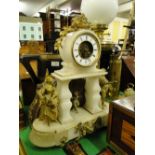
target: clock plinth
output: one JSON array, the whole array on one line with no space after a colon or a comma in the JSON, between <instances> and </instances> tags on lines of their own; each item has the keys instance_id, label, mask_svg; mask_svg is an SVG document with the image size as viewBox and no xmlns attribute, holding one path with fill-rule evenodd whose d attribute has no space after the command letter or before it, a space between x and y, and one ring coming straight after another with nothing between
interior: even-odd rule
<instances>
[{"instance_id":1,"label":"clock plinth","mask_svg":"<svg viewBox=\"0 0 155 155\"><path fill-rule=\"evenodd\" d=\"M109 103L105 102L102 111L99 112L95 114L92 114L83 108L81 107L78 108L78 113L73 110L71 111L71 115L74 121L71 121L67 123L53 122L48 125L43 121L41 121L38 119L35 120L33 124L31 133L30 134L30 141L35 145L39 147L43 147L44 148L48 147L64 145L67 142L73 139L78 138L91 133L95 130L105 126L107 126L108 115L109 111Z\"/></svg>"}]
</instances>

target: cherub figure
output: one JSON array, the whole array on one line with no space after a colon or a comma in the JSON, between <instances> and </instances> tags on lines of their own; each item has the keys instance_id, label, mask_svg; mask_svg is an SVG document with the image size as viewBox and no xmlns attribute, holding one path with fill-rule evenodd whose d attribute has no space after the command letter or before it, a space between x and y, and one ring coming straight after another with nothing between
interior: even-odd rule
<instances>
[{"instance_id":1,"label":"cherub figure","mask_svg":"<svg viewBox=\"0 0 155 155\"><path fill-rule=\"evenodd\" d=\"M29 113L29 118L30 124L32 124L34 120L34 119L39 118L39 119L45 121L49 126L50 124L50 122L57 121L58 115L58 101L59 103L58 96L56 90L56 81L51 75L47 75L44 82L42 84L38 84L37 86L36 95L31 105L30 104Z\"/></svg>"},{"instance_id":2,"label":"cherub figure","mask_svg":"<svg viewBox=\"0 0 155 155\"><path fill-rule=\"evenodd\" d=\"M77 107L81 106L80 105L80 95L78 91L75 91L73 95L72 104L73 106L73 108L77 113L78 111Z\"/></svg>"}]
</instances>

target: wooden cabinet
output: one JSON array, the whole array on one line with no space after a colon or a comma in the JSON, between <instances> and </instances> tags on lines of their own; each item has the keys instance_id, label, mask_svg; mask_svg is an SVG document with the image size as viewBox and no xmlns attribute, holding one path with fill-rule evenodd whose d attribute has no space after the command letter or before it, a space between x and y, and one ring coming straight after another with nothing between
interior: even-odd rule
<instances>
[{"instance_id":1,"label":"wooden cabinet","mask_svg":"<svg viewBox=\"0 0 155 155\"><path fill-rule=\"evenodd\" d=\"M135 98L134 96L130 96L119 100L113 101L110 105L109 117L108 122L108 134L107 139L109 144L119 150L122 154L123 155L134 155L135 153L135 113L134 109L135 105Z\"/></svg>"}]
</instances>

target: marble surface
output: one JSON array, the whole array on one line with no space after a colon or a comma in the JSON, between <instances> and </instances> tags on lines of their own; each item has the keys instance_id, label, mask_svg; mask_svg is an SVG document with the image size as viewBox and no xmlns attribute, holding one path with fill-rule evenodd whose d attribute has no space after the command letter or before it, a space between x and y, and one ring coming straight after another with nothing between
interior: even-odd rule
<instances>
[{"instance_id":1,"label":"marble surface","mask_svg":"<svg viewBox=\"0 0 155 155\"><path fill-rule=\"evenodd\" d=\"M113 103L114 103L120 106L128 109L129 110L134 112L135 110L135 96L128 96L130 97L125 97L125 98L113 101Z\"/></svg>"}]
</instances>

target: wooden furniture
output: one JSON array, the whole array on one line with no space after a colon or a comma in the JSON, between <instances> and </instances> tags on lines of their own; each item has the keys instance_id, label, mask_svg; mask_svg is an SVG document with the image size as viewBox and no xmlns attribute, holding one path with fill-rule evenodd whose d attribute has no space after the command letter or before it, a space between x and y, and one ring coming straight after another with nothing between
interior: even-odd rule
<instances>
[{"instance_id":1,"label":"wooden furniture","mask_svg":"<svg viewBox=\"0 0 155 155\"><path fill-rule=\"evenodd\" d=\"M44 80L46 72L47 69L49 73L54 72L54 70L60 69L62 67L61 63L62 61L60 55L54 55L46 53L43 54L29 54L21 55L20 57L19 72L21 80L22 85L23 95L24 104L26 105L30 105L35 95L36 85Z\"/></svg>"},{"instance_id":2,"label":"wooden furniture","mask_svg":"<svg viewBox=\"0 0 155 155\"><path fill-rule=\"evenodd\" d=\"M45 42L43 41L24 41L26 42L21 42L21 46L19 52L20 55L27 54L44 54L46 50L45 49Z\"/></svg>"},{"instance_id":3,"label":"wooden furniture","mask_svg":"<svg viewBox=\"0 0 155 155\"><path fill-rule=\"evenodd\" d=\"M109 113L108 126L108 132L107 137L108 143L119 151L124 155L134 155L135 153L135 113L134 109L135 105L135 98L134 96L130 96L119 100L113 101L110 105Z\"/></svg>"},{"instance_id":4,"label":"wooden furniture","mask_svg":"<svg viewBox=\"0 0 155 155\"><path fill-rule=\"evenodd\" d=\"M19 62L19 74L21 79L24 80L22 79L26 79L30 78L30 75L26 69L21 62L20 64ZM32 67L36 75L38 74L37 66L37 62L36 61L32 61L31 63L30 61L30 64Z\"/></svg>"},{"instance_id":5,"label":"wooden furniture","mask_svg":"<svg viewBox=\"0 0 155 155\"><path fill-rule=\"evenodd\" d=\"M21 42L21 46L19 52L19 57L26 55L30 55L30 57L35 54L36 55L45 54L45 43L42 41L30 41L28 42ZM19 74L21 79L25 79L30 78L30 76L28 72L25 67L24 67L22 63L19 63ZM36 60L34 60L30 62L30 64L36 75L38 74L38 64Z\"/></svg>"},{"instance_id":6,"label":"wooden furniture","mask_svg":"<svg viewBox=\"0 0 155 155\"><path fill-rule=\"evenodd\" d=\"M121 82L120 87L121 91L123 91L128 87L126 86L130 83L133 83L135 86L135 57L133 56L123 56L122 59L122 65L121 78Z\"/></svg>"},{"instance_id":7,"label":"wooden furniture","mask_svg":"<svg viewBox=\"0 0 155 155\"><path fill-rule=\"evenodd\" d=\"M19 109L19 129L20 129L24 128L26 124L25 123L25 117L24 110L23 109Z\"/></svg>"},{"instance_id":8,"label":"wooden furniture","mask_svg":"<svg viewBox=\"0 0 155 155\"><path fill-rule=\"evenodd\" d=\"M122 58L127 67L131 73L134 78L135 78L135 57L133 56L123 56Z\"/></svg>"},{"instance_id":9,"label":"wooden furniture","mask_svg":"<svg viewBox=\"0 0 155 155\"><path fill-rule=\"evenodd\" d=\"M70 155L88 155L86 153L80 144L75 141L71 141L73 142L66 144L65 149L66 153Z\"/></svg>"},{"instance_id":10,"label":"wooden furniture","mask_svg":"<svg viewBox=\"0 0 155 155\"><path fill-rule=\"evenodd\" d=\"M113 151L108 147L104 149L99 153L96 155L117 155L113 152L115 151Z\"/></svg>"}]
</instances>

